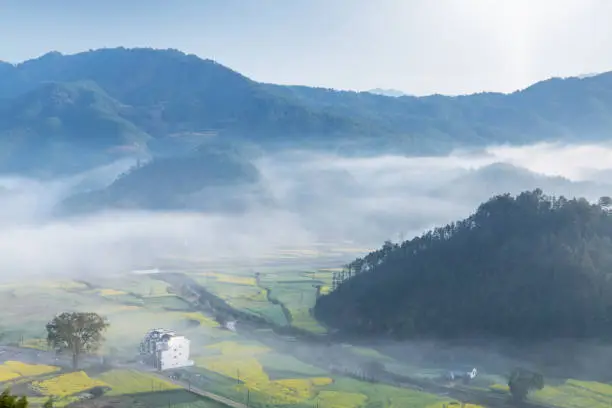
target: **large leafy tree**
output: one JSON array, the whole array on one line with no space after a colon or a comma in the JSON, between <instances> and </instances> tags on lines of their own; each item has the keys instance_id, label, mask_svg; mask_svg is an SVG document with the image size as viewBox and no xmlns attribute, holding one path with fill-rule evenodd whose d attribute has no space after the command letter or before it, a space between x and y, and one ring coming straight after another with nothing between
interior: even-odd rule
<instances>
[{"instance_id":1,"label":"large leafy tree","mask_svg":"<svg viewBox=\"0 0 612 408\"><path fill-rule=\"evenodd\" d=\"M511 395L515 401L523 401L531 390L542 390L544 386L544 379L542 374L533 372L520 368L514 370L511 374L508 383Z\"/></svg>"},{"instance_id":2,"label":"large leafy tree","mask_svg":"<svg viewBox=\"0 0 612 408\"><path fill-rule=\"evenodd\" d=\"M0 394L0 408L27 408L29 404L25 396L19 397L11 394L10 390L8 388Z\"/></svg>"},{"instance_id":3,"label":"large leafy tree","mask_svg":"<svg viewBox=\"0 0 612 408\"><path fill-rule=\"evenodd\" d=\"M97 351L104 339L103 334L109 326L108 321L104 318L95 313L69 312L65 312L56 316L46 325L47 333L47 343L57 351L68 351L72 354L73 368L77 369L80 356L85 353L89 353Z\"/></svg>"}]
</instances>

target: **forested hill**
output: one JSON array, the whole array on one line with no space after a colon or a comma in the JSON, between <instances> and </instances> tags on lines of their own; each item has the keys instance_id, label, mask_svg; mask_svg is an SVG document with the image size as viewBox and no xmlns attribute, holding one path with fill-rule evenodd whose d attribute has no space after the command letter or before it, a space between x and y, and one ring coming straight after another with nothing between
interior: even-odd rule
<instances>
[{"instance_id":1,"label":"forested hill","mask_svg":"<svg viewBox=\"0 0 612 408\"><path fill-rule=\"evenodd\" d=\"M519 339L578 338L609 337L612 333L612 214L609 210L610 198L602 198L598 204L591 204L585 200L546 197L539 189L513 197L509 195L497 196L480 205L476 212L468 218L436 229L399 245L387 242L381 249L351 263L345 274L354 276L346 279L330 294L320 298L314 311L318 319L345 332L402 338L419 337L453 338L462 337L499 337Z\"/></svg>"}]
</instances>

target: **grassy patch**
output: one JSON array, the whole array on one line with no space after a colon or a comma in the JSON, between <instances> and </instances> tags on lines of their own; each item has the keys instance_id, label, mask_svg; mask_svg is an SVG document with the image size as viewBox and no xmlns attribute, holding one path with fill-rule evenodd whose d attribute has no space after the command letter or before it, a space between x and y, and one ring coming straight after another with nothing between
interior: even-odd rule
<instances>
[{"instance_id":1,"label":"grassy patch","mask_svg":"<svg viewBox=\"0 0 612 408\"><path fill-rule=\"evenodd\" d=\"M24 340L21 345L21 347L34 349L43 351L47 351L48 349L48 344L46 339L40 338L31 338L27 339L24 339Z\"/></svg>"},{"instance_id":2,"label":"grassy patch","mask_svg":"<svg viewBox=\"0 0 612 408\"><path fill-rule=\"evenodd\" d=\"M236 356L253 355L270 352L269 348L263 346L242 344L232 341L225 341L205 347L208 349L216 350L223 355Z\"/></svg>"},{"instance_id":3,"label":"grassy patch","mask_svg":"<svg viewBox=\"0 0 612 408\"><path fill-rule=\"evenodd\" d=\"M206 284L210 284L215 282L231 284L235 285L254 286L256 285L256 279L252 276L248 276L233 274L229 274L214 272L204 272L196 275L205 277L204 282ZM201 279L198 280L202 281Z\"/></svg>"},{"instance_id":4,"label":"grassy patch","mask_svg":"<svg viewBox=\"0 0 612 408\"><path fill-rule=\"evenodd\" d=\"M181 310L190 310L193 308L190 304L180 297L175 295L167 295L169 296L147 297L143 298L144 307L150 309L154 309Z\"/></svg>"},{"instance_id":5,"label":"grassy patch","mask_svg":"<svg viewBox=\"0 0 612 408\"><path fill-rule=\"evenodd\" d=\"M98 386L108 386L107 384L101 381L90 378L84 371L79 371L71 373L64 374L42 381L36 381L31 384L31 387L38 392L44 395L59 397L64 397L76 394Z\"/></svg>"},{"instance_id":6,"label":"grassy patch","mask_svg":"<svg viewBox=\"0 0 612 408\"><path fill-rule=\"evenodd\" d=\"M436 395L409 389L395 387L387 385L366 383L351 379L343 378L337 378L335 382L331 385L326 387L324 391L331 391L362 394L367 396L367 406L377 407L400 408L406 407L423 408L442 408L442 404L447 404L454 401Z\"/></svg>"},{"instance_id":7,"label":"grassy patch","mask_svg":"<svg viewBox=\"0 0 612 408\"><path fill-rule=\"evenodd\" d=\"M560 408L573 408L580 407L599 408L610 407L612 404L612 385L594 382L589 382L573 380L569 380L560 386L545 386L544 389L536 391L530 394L529 398L541 402L553 405Z\"/></svg>"},{"instance_id":8,"label":"grassy patch","mask_svg":"<svg viewBox=\"0 0 612 408\"><path fill-rule=\"evenodd\" d=\"M118 369L105 372L96 378L111 387L111 391L106 395L117 395L141 393L159 391L178 389L183 388L168 381L166 381L155 376L133 370L126 370Z\"/></svg>"},{"instance_id":9,"label":"grassy patch","mask_svg":"<svg viewBox=\"0 0 612 408\"><path fill-rule=\"evenodd\" d=\"M322 376L326 374L325 370L307 364L292 356L283 354L271 353L267 353L258 356L258 360L263 366L266 372L273 376L274 371L283 374L289 374L294 377L313 377Z\"/></svg>"},{"instance_id":10,"label":"grassy patch","mask_svg":"<svg viewBox=\"0 0 612 408\"><path fill-rule=\"evenodd\" d=\"M326 333L326 329L318 323L318 321L312 317L309 309L302 308L294 309L289 308L292 319L292 326L311 332L311 333L322 334Z\"/></svg>"},{"instance_id":11,"label":"grassy patch","mask_svg":"<svg viewBox=\"0 0 612 408\"><path fill-rule=\"evenodd\" d=\"M224 405L216 402L199 396L182 389L169 390L131 394L127 394L120 396L108 398L108 401L113 403L107 405L116 408L131 408L135 407L142 408L165 408L169 407L176 408L228 408ZM102 406L106 406L100 400Z\"/></svg>"},{"instance_id":12,"label":"grassy patch","mask_svg":"<svg viewBox=\"0 0 612 408\"><path fill-rule=\"evenodd\" d=\"M105 296L116 296L124 295L128 294L124 291L114 289L106 288L104 289L98 289L97 291L100 295Z\"/></svg>"},{"instance_id":13,"label":"grassy patch","mask_svg":"<svg viewBox=\"0 0 612 408\"><path fill-rule=\"evenodd\" d=\"M320 406L327 408L358 408L363 406L366 402L368 398L365 394L347 392L333 391L321 391L318 395Z\"/></svg>"},{"instance_id":14,"label":"grassy patch","mask_svg":"<svg viewBox=\"0 0 612 408\"><path fill-rule=\"evenodd\" d=\"M166 282L154 279L150 276L142 275L133 277L123 278L112 286L118 287L127 292L129 292L142 297L160 297L172 295L171 285Z\"/></svg>"},{"instance_id":15,"label":"grassy patch","mask_svg":"<svg viewBox=\"0 0 612 408\"><path fill-rule=\"evenodd\" d=\"M353 346L350 351L356 354L374 359L381 360L392 360L391 358L385 355L374 349L369 348L359 347Z\"/></svg>"}]
</instances>

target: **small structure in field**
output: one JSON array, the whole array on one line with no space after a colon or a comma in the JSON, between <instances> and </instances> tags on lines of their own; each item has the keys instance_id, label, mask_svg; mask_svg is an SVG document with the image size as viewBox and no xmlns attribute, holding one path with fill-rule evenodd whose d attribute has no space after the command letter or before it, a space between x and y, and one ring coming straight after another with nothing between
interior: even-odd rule
<instances>
[{"instance_id":1,"label":"small structure in field","mask_svg":"<svg viewBox=\"0 0 612 408\"><path fill-rule=\"evenodd\" d=\"M173 331L165 329L151 329L145 336L140 345L140 354L144 356L145 363L149 364L160 370L173 369L195 365L193 361L189 360L190 346L190 342L185 336L179 336Z\"/></svg>"},{"instance_id":2,"label":"small structure in field","mask_svg":"<svg viewBox=\"0 0 612 408\"><path fill-rule=\"evenodd\" d=\"M446 380L453 381L460 380L464 383L468 383L472 380L478 375L478 371L475 367L470 370L457 370L449 371L446 375Z\"/></svg>"}]
</instances>

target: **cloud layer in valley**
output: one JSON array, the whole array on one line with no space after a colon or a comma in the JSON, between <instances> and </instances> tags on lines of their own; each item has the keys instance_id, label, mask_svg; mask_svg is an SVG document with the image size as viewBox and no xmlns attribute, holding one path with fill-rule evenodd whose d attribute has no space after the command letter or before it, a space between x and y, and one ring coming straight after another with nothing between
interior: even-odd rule
<instances>
[{"instance_id":1,"label":"cloud layer in valley","mask_svg":"<svg viewBox=\"0 0 612 408\"><path fill-rule=\"evenodd\" d=\"M612 195L612 148L605 146L568 146L541 144L527 147L494 147L477 152L458 152L449 156L410 158L389 156L369 158L348 158L331 155L300 152L284 153L258 159L257 164L263 176L263 183L273 198L273 206L254 204L246 212L236 215L189 213L109 212L65 220L54 219L50 215L53 205L73 191L105 185L131 164L124 162L69 179L42 182L11 177L0 178L0 277L21 278L26 274L63 274L73 276L94 273L123 272L132 268L154 267L163 257L250 262L254 265L282 248L313 249L320 242L333 242L337 247L376 248L386 239L410 238L428 229L469 215L477 205L494 194L509 192L514 193L539 187L549 194L584 197L594 200L603 195Z\"/></svg>"}]
</instances>

